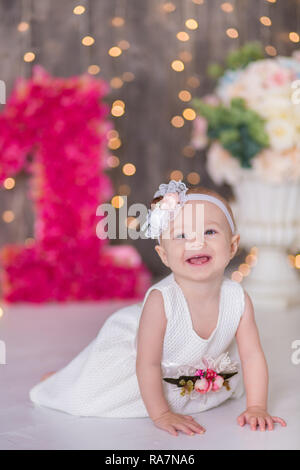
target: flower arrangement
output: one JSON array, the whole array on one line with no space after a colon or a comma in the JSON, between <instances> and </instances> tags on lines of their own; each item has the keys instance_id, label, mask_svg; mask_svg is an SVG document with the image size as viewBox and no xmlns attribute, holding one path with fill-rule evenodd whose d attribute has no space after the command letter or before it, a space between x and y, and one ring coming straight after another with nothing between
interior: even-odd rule
<instances>
[{"instance_id":1,"label":"flower arrangement","mask_svg":"<svg viewBox=\"0 0 300 470\"><path fill-rule=\"evenodd\" d=\"M194 121L191 144L196 148L202 149L208 146L207 161L207 169L214 182L218 184L225 182L232 184L236 183L244 170L250 170L264 180L273 182L300 181L300 105L293 100L294 85L300 77L300 56L298 52L289 57L264 58L257 45L246 44L243 48L230 54L227 59L225 71L214 65L210 70L219 76L214 94L203 97L203 99L195 98L192 103L198 115Z\"/></svg>"},{"instance_id":2,"label":"flower arrangement","mask_svg":"<svg viewBox=\"0 0 300 470\"><path fill-rule=\"evenodd\" d=\"M201 395L205 395L209 392L216 392L220 391L223 385L229 392L230 388L229 379L238 373L237 368L237 363L231 363L228 353L222 353L216 360L210 357L203 357L202 361L203 367L183 366L179 367L175 373L176 375L180 374L178 378L168 377L164 377L163 380L168 383L175 385L181 388L180 396L184 396L187 394L190 398L194 399Z\"/></svg>"}]
</instances>

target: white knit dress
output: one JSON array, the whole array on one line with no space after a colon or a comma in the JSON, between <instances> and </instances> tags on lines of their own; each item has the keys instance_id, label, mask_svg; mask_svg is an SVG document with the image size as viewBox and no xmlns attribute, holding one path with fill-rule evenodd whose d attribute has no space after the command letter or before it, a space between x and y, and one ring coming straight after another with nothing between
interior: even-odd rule
<instances>
[{"instance_id":1,"label":"white knit dress","mask_svg":"<svg viewBox=\"0 0 300 470\"><path fill-rule=\"evenodd\" d=\"M181 288L172 273L149 288L143 302L124 307L115 312L105 321L96 338L62 369L33 387L29 392L30 398L35 404L55 409L74 415L119 418L130 418L147 417L148 413L141 396L136 374L136 356L137 334L141 312L148 295L154 289L159 289L162 293L167 321L161 365L162 377L176 377L194 374L178 374L178 369L182 366L191 366L199 369L202 364L201 359L207 357L216 358L223 354L238 366L238 373L229 379L230 391L223 385L219 391L203 394L193 391L198 396L193 399L187 394L182 397L180 387L163 381L164 394L172 411L184 414L196 413L216 406L230 398L239 398L244 392L241 366L235 336L244 308L244 290L240 284L224 276L222 283L217 326L208 339L201 338L194 330L187 302Z\"/></svg>"}]
</instances>

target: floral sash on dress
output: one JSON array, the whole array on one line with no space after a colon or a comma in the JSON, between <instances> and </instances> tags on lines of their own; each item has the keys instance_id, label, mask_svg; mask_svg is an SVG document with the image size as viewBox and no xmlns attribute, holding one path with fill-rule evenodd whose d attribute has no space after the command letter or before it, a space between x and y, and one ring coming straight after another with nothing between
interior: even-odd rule
<instances>
[{"instance_id":1,"label":"floral sash on dress","mask_svg":"<svg viewBox=\"0 0 300 470\"><path fill-rule=\"evenodd\" d=\"M230 390L229 379L238 373L238 362L231 362L228 352L225 352L215 359L209 356L203 357L199 366L191 366L187 364L180 366L173 363L168 363L162 364L163 371L163 375L170 375L174 377L164 377L163 380L171 384L176 385L175 391L177 392L179 386L182 389L180 395L188 395L190 399L196 399L210 392L218 392L225 385L226 390Z\"/></svg>"}]
</instances>

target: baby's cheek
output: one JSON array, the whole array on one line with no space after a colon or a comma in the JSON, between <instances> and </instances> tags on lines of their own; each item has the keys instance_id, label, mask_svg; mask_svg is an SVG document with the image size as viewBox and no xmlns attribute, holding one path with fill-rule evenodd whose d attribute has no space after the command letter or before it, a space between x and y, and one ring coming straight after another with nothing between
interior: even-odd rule
<instances>
[{"instance_id":1,"label":"baby's cheek","mask_svg":"<svg viewBox=\"0 0 300 470\"><path fill-rule=\"evenodd\" d=\"M178 258L173 256L171 260L171 262L172 266L176 267L181 266L182 263L181 258Z\"/></svg>"},{"instance_id":2,"label":"baby's cheek","mask_svg":"<svg viewBox=\"0 0 300 470\"><path fill-rule=\"evenodd\" d=\"M215 251L215 259L218 263L222 264L227 263L229 262L231 258L230 257L231 254L230 249L227 244L222 244L222 245L217 247Z\"/></svg>"}]
</instances>

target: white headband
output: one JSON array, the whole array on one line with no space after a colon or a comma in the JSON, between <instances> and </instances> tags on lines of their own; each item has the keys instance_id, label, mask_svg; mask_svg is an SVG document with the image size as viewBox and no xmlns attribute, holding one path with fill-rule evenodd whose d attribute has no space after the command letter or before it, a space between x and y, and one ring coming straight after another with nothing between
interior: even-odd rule
<instances>
[{"instance_id":1,"label":"white headband","mask_svg":"<svg viewBox=\"0 0 300 470\"><path fill-rule=\"evenodd\" d=\"M187 200L201 200L210 202L218 206L223 212L227 219L233 235L235 232L235 227L231 215L223 202L219 199L210 195L193 193L185 195L188 189L184 183L180 181L171 180L168 184L161 184L158 191L155 191L154 198L161 196L164 198L157 203L156 202L154 210L148 209L147 217L145 222L141 228L141 231L144 231L146 238L157 238L160 244L159 238L161 234L168 226L171 220L175 218Z\"/></svg>"}]
</instances>

